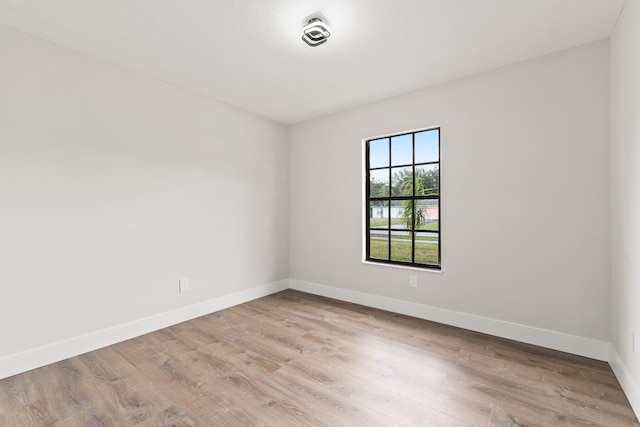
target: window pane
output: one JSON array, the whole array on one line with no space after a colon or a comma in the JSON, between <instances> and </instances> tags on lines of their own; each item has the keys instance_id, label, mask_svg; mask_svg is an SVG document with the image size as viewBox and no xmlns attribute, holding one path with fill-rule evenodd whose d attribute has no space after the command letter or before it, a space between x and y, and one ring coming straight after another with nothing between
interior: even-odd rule
<instances>
[{"instance_id":1,"label":"window pane","mask_svg":"<svg viewBox=\"0 0 640 427\"><path fill-rule=\"evenodd\" d=\"M439 201L436 199L431 199L429 200L418 200L417 203L418 218L419 222L417 225L417 229L422 230L439 231Z\"/></svg>"},{"instance_id":2,"label":"window pane","mask_svg":"<svg viewBox=\"0 0 640 427\"><path fill-rule=\"evenodd\" d=\"M415 162L417 163L432 162L439 161L439 129L433 129L421 132L415 134Z\"/></svg>"},{"instance_id":3,"label":"window pane","mask_svg":"<svg viewBox=\"0 0 640 427\"><path fill-rule=\"evenodd\" d=\"M391 260L395 261L408 262L412 262L412 249L411 232L404 232L392 231L391 252Z\"/></svg>"},{"instance_id":4,"label":"window pane","mask_svg":"<svg viewBox=\"0 0 640 427\"><path fill-rule=\"evenodd\" d=\"M384 205L388 202L378 201L370 201L369 214L370 228L389 228L389 206Z\"/></svg>"},{"instance_id":5,"label":"window pane","mask_svg":"<svg viewBox=\"0 0 640 427\"><path fill-rule=\"evenodd\" d=\"M389 166L389 138L381 138L383 139L373 140L369 142L369 167L372 168Z\"/></svg>"},{"instance_id":6,"label":"window pane","mask_svg":"<svg viewBox=\"0 0 640 427\"><path fill-rule=\"evenodd\" d=\"M388 249L389 251L388 240L388 231L372 230L370 232L370 258L385 260L389 260Z\"/></svg>"},{"instance_id":7,"label":"window pane","mask_svg":"<svg viewBox=\"0 0 640 427\"><path fill-rule=\"evenodd\" d=\"M397 200L392 200L390 209L391 223L391 227L398 229L405 229L408 227L406 225L408 221L407 219L410 215L412 210L412 200L403 201Z\"/></svg>"},{"instance_id":8,"label":"window pane","mask_svg":"<svg viewBox=\"0 0 640 427\"><path fill-rule=\"evenodd\" d=\"M422 264L439 265L439 237L438 233L420 232L416 232L415 245L415 262Z\"/></svg>"},{"instance_id":9,"label":"window pane","mask_svg":"<svg viewBox=\"0 0 640 427\"><path fill-rule=\"evenodd\" d=\"M370 171L370 197L388 197L390 189L389 182L389 169L379 169Z\"/></svg>"},{"instance_id":10,"label":"window pane","mask_svg":"<svg viewBox=\"0 0 640 427\"><path fill-rule=\"evenodd\" d=\"M433 164L429 165L416 166L416 196L439 195L440 190L439 187L439 164Z\"/></svg>"},{"instance_id":11,"label":"window pane","mask_svg":"<svg viewBox=\"0 0 640 427\"><path fill-rule=\"evenodd\" d=\"M402 167L400 168L392 168L392 196L413 196L413 182L412 167Z\"/></svg>"},{"instance_id":12,"label":"window pane","mask_svg":"<svg viewBox=\"0 0 640 427\"><path fill-rule=\"evenodd\" d=\"M412 215L414 211L414 203L418 203L411 200L404 200L400 201L392 201L392 228L409 230L414 229L419 229L424 222L423 218L421 222L420 217L415 217Z\"/></svg>"},{"instance_id":13,"label":"window pane","mask_svg":"<svg viewBox=\"0 0 640 427\"><path fill-rule=\"evenodd\" d=\"M393 166L400 165L413 164L412 141L412 134L404 135L391 138L391 142L392 156L391 161Z\"/></svg>"}]
</instances>

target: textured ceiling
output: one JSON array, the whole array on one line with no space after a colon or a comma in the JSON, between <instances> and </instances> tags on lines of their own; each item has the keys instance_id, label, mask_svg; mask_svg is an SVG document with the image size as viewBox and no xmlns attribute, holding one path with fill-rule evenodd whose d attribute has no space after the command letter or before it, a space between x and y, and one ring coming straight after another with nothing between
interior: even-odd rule
<instances>
[{"instance_id":1,"label":"textured ceiling","mask_svg":"<svg viewBox=\"0 0 640 427\"><path fill-rule=\"evenodd\" d=\"M430 86L608 37L613 28L625 0L206 0L0 0L0 23L271 119L290 124ZM326 44L312 49L300 39L302 27L310 17L323 16L331 28L332 36Z\"/></svg>"}]
</instances>

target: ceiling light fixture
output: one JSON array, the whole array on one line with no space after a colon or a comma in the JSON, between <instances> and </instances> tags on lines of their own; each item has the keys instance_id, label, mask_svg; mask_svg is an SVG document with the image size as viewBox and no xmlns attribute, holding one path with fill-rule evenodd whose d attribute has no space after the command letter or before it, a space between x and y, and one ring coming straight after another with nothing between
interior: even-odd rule
<instances>
[{"instance_id":1,"label":"ceiling light fixture","mask_svg":"<svg viewBox=\"0 0 640 427\"><path fill-rule=\"evenodd\" d=\"M319 18L313 18L303 27L303 31L302 40L306 42L310 46L314 47L325 43L330 36L329 30L325 23Z\"/></svg>"}]
</instances>

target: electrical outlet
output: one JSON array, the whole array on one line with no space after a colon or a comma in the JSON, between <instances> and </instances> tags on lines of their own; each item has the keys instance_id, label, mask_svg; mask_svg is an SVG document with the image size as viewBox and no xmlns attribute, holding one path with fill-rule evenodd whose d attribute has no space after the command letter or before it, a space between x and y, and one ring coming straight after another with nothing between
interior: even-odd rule
<instances>
[{"instance_id":1,"label":"electrical outlet","mask_svg":"<svg viewBox=\"0 0 640 427\"><path fill-rule=\"evenodd\" d=\"M417 275L410 275L409 286L412 288L417 288L418 286L418 280Z\"/></svg>"},{"instance_id":2,"label":"electrical outlet","mask_svg":"<svg viewBox=\"0 0 640 427\"><path fill-rule=\"evenodd\" d=\"M635 332L633 329L631 332L631 348L632 352L635 352Z\"/></svg>"},{"instance_id":3,"label":"electrical outlet","mask_svg":"<svg viewBox=\"0 0 640 427\"><path fill-rule=\"evenodd\" d=\"M179 292L185 292L190 290L189 278L183 278L181 279L179 279Z\"/></svg>"}]
</instances>

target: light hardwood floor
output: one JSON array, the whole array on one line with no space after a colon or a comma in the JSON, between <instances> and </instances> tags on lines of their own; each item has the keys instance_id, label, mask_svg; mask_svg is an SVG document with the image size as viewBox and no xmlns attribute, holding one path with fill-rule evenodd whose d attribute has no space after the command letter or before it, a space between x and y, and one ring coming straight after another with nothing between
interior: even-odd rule
<instances>
[{"instance_id":1,"label":"light hardwood floor","mask_svg":"<svg viewBox=\"0 0 640 427\"><path fill-rule=\"evenodd\" d=\"M0 426L308 426L446 426L639 426L622 389L606 363L347 303L289 290L0 381Z\"/></svg>"}]
</instances>

